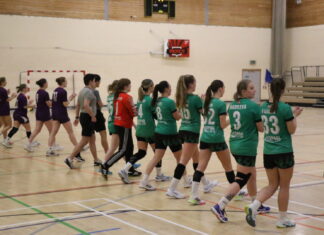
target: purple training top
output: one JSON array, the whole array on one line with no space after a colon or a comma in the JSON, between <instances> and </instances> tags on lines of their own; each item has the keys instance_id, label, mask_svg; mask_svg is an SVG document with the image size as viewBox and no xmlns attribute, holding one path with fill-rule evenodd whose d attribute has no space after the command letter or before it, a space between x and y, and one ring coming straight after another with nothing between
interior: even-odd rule
<instances>
[{"instance_id":1,"label":"purple training top","mask_svg":"<svg viewBox=\"0 0 324 235\"><path fill-rule=\"evenodd\" d=\"M52 115L54 119L63 119L67 117L68 117L67 109L64 105L63 102L67 102L68 101L67 97L67 93L66 90L60 87L59 87L54 90L52 100Z\"/></svg>"},{"instance_id":2,"label":"purple training top","mask_svg":"<svg viewBox=\"0 0 324 235\"><path fill-rule=\"evenodd\" d=\"M20 93L17 98L16 105L16 110L14 111L14 115L18 116L22 116L26 117L27 115L27 103L28 105L27 97L22 93Z\"/></svg>"},{"instance_id":3,"label":"purple training top","mask_svg":"<svg viewBox=\"0 0 324 235\"><path fill-rule=\"evenodd\" d=\"M51 119L50 113L50 109L46 103L46 102L50 100L48 92L42 89L39 89L36 94L36 103L37 107L36 112L36 120L41 121L47 121Z\"/></svg>"},{"instance_id":4,"label":"purple training top","mask_svg":"<svg viewBox=\"0 0 324 235\"><path fill-rule=\"evenodd\" d=\"M9 102L6 100L10 97L8 97L8 93L6 89L2 87L0 87L0 116L6 116L10 115L10 109Z\"/></svg>"}]
</instances>

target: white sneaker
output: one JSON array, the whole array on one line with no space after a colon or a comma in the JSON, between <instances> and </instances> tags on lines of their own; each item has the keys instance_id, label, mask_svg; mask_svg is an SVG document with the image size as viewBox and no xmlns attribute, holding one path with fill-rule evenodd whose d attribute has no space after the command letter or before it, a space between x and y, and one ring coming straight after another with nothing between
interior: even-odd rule
<instances>
[{"instance_id":1,"label":"white sneaker","mask_svg":"<svg viewBox=\"0 0 324 235\"><path fill-rule=\"evenodd\" d=\"M140 180L139 187L144 189L148 191L154 191L157 189L155 187L147 183L147 184L141 181Z\"/></svg>"},{"instance_id":2,"label":"white sneaker","mask_svg":"<svg viewBox=\"0 0 324 235\"><path fill-rule=\"evenodd\" d=\"M204 186L204 190L203 188L204 193L209 193L211 192L213 188L217 186L219 182L216 180L214 181L212 181L208 183L208 184Z\"/></svg>"},{"instance_id":3,"label":"white sneaker","mask_svg":"<svg viewBox=\"0 0 324 235\"><path fill-rule=\"evenodd\" d=\"M192 184L192 179L193 181L192 177L186 177L188 178L184 179L184 188L191 188Z\"/></svg>"},{"instance_id":4,"label":"white sneaker","mask_svg":"<svg viewBox=\"0 0 324 235\"><path fill-rule=\"evenodd\" d=\"M119 171L118 174L122 181L126 184L130 184L132 182L129 181L128 174L125 170L123 170L123 169Z\"/></svg>"},{"instance_id":5,"label":"white sneaker","mask_svg":"<svg viewBox=\"0 0 324 235\"><path fill-rule=\"evenodd\" d=\"M64 147L61 146L57 144L56 144L51 148L55 151L60 151L64 150Z\"/></svg>"},{"instance_id":6,"label":"white sneaker","mask_svg":"<svg viewBox=\"0 0 324 235\"><path fill-rule=\"evenodd\" d=\"M173 178L172 177L168 176L166 176L163 174L159 175L156 175L155 180L157 182L162 182L169 181Z\"/></svg>"},{"instance_id":7,"label":"white sneaker","mask_svg":"<svg viewBox=\"0 0 324 235\"><path fill-rule=\"evenodd\" d=\"M58 156L60 155L53 150L54 149L49 149L48 151L47 149L46 155L47 157L54 156Z\"/></svg>"},{"instance_id":8,"label":"white sneaker","mask_svg":"<svg viewBox=\"0 0 324 235\"><path fill-rule=\"evenodd\" d=\"M40 146L40 143L36 141L34 141L29 145L32 147L36 147Z\"/></svg>"},{"instance_id":9,"label":"white sneaker","mask_svg":"<svg viewBox=\"0 0 324 235\"><path fill-rule=\"evenodd\" d=\"M12 146L9 142L9 141L4 140L2 143L2 145L6 147L7 148L12 148Z\"/></svg>"},{"instance_id":10,"label":"white sneaker","mask_svg":"<svg viewBox=\"0 0 324 235\"><path fill-rule=\"evenodd\" d=\"M184 199L185 197L183 194L177 191L173 191L169 189L168 189L166 193L166 195L172 198L179 199Z\"/></svg>"},{"instance_id":11,"label":"white sneaker","mask_svg":"<svg viewBox=\"0 0 324 235\"><path fill-rule=\"evenodd\" d=\"M297 224L293 221L288 219L284 220L279 220L276 224L277 228L284 228L295 227L296 225Z\"/></svg>"},{"instance_id":12,"label":"white sneaker","mask_svg":"<svg viewBox=\"0 0 324 235\"><path fill-rule=\"evenodd\" d=\"M31 145L30 144L26 144L28 145L25 145L24 149L29 152L34 152L34 151Z\"/></svg>"}]
</instances>

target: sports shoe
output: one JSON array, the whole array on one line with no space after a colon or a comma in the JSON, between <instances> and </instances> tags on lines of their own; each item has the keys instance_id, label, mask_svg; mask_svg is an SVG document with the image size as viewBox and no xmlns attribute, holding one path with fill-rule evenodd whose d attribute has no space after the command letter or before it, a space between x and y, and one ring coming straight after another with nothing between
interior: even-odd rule
<instances>
[{"instance_id":1,"label":"sports shoe","mask_svg":"<svg viewBox=\"0 0 324 235\"><path fill-rule=\"evenodd\" d=\"M141 181L139 185L139 187L144 189L148 191L154 191L157 189L151 185L147 183L148 184L145 184Z\"/></svg>"},{"instance_id":2,"label":"sports shoe","mask_svg":"<svg viewBox=\"0 0 324 235\"><path fill-rule=\"evenodd\" d=\"M34 151L31 145L30 144L26 144L28 145L25 145L24 149L29 152L34 152Z\"/></svg>"},{"instance_id":3,"label":"sports shoe","mask_svg":"<svg viewBox=\"0 0 324 235\"><path fill-rule=\"evenodd\" d=\"M73 163L73 162L68 159L70 158L66 158L64 161L67 166L71 169L73 169L74 168Z\"/></svg>"},{"instance_id":4,"label":"sports shoe","mask_svg":"<svg viewBox=\"0 0 324 235\"><path fill-rule=\"evenodd\" d=\"M205 205L206 203L206 202L197 197L198 198L190 198L188 201L189 204L194 205Z\"/></svg>"},{"instance_id":5,"label":"sports shoe","mask_svg":"<svg viewBox=\"0 0 324 235\"><path fill-rule=\"evenodd\" d=\"M36 147L40 146L40 143L36 141L34 141L29 145L32 147Z\"/></svg>"},{"instance_id":6,"label":"sports shoe","mask_svg":"<svg viewBox=\"0 0 324 235\"><path fill-rule=\"evenodd\" d=\"M109 172L104 165L105 164L101 164L100 166L100 170L99 170L105 180L108 180L108 172Z\"/></svg>"},{"instance_id":7,"label":"sports shoe","mask_svg":"<svg viewBox=\"0 0 324 235\"><path fill-rule=\"evenodd\" d=\"M253 210L253 209L248 206L245 206L244 210L246 214L246 221L250 226L255 227L256 225L256 214Z\"/></svg>"},{"instance_id":8,"label":"sports shoe","mask_svg":"<svg viewBox=\"0 0 324 235\"><path fill-rule=\"evenodd\" d=\"M102 165L102 161L99 159L95 161L94 162L94 166L101 166Z\"/></svg>"},{"instance_id":9,"label":"sports shoe","mask_svg":"<svg viewBox=\"0 0 324 235\"><path fill-rule=\"evenodd\" d=\"M58 156L60 155L53 150L54 149L49 149L48 151L47 149L46 156L49 157L54 156Z\"/></svg>"},{"instance_id":10,"label":"sports shoe","mask_svg":"<svg viewBox=\"0 0 324 235\"><path fill-rule=\"evenodd\" d=\"M128 171L128 176L131 177L137 177L142 175L142 172L136 171L138 170L134 170L129 172Z\"/></svg>"},{"instance_id":11,"label":"sports shoe","mask_svg":"<svg viewBox=\"0 0 324 235\"><path fill-rule=\"evenodd\" d=\"M262 205L258 208L257 213L260 214L265 214L270 212L271 208L263 205L261 204Z\"/></svg>"},{"instance_id":12,"label":"sports shoe","mask_svg":"<svg viewBox=\"0 0 324 235\"><path fill-rule=\"evenodd\" d=\"M205 194L206 193L210 193L214 187L218 185L219 182L216 180L214 181L209 182L209 184L205 185L203 190Z\"/></svg>"},{"instance_id":13,"label":"sports shoe","mask_svg":"<svg viewBox=\"0 0 324 235\"><path fill-rule=\"evenodd\" d=\"M133 166L134 169L136 169L140 167L142 165L139 163L135 163Z\"/></svg>"},{"instance_id":14,"label":"sports shoe","mask_svg":"<svg viewBox=\"0 0 324 235\"><path fill-rule=\"evenodd\" d=\"M61 146L57 144L56 144L51 148L56 151L61 151L65 149Z\"/></svg>"},{"instance_id":15,"label":"sports shoe","mask_svg":"<svg viewBox=\"0 0 324 235\"><path fill-rule=\"evenodd\" d=\"M284 228L295 227L296 225L296 223L294 221L286 219L287 220L280 220L276 223L276 227L279 228Z\"/></svg>"},{"instance_id":16,"label":"sports shoe","mask_svg":"<svg viewBox=\"0 0 324 235\"><path fill-rule=\"evenodd\" d=\"M179 199L184 199L185 197L183 194L177 191L173 191L169 189L168 189L166 193L166 195L172 198Z\"/></svg>"},{"instance_id":17,"label":"sports shoe","mask_svg":"<svg viewBox=\"0 0 324 235\"><path fill-rule=\"evenodd\" d=\"M236 201L242 201L244 198L245 197L248 195L247 191L245 189L242 189L238 194L234 196L233 200Z\"/></svg>"},{"instance_id":18,"label":"sports shoe","mask_svg":"<svg viewBox=\"0 0 324 235\"><path fill-rule=\"evenodd\" d=\"M2 143L2 145L6 147L7 148L12 148L12 146L9 142L9 141L4 140Z\"/></svg>"},{"instance_id":19,"label":"sports shoe","mask_svg":"<svg viewBox=\"0 0 324 235\"><path fill-rule=\"evenodd\" d=\"M156 175L155 180L157 182L162 182L169 181L173 178L172 177L168 176L166 176L163 174L159 175Z\"/></svg>"},{"instance_id":20,"label":"sports shoe","mask_svg":"<svg viewBox=\"0 0 324 235\"><path fill-rule=\"evenodd\" d=\"M118 174L122 181L126 184L130 184L131 183L128 178L128 175L126 171L122 169L122 170L119 171Z\"/></svg>"},{"instance_id":21,"label":"sports shoe","mask_svg":"<svg viewBox=\"0 0 324 235\"><path fill-rule=\"evenodd\" d=\"M74 158L76 158L78 162L85 162L85 159L81 157L83 156L80 155L80 153Z\"/></svg>"},{"instance_id":22,"label":"sports shoe","mask_svg":"<svg viewBox=\"0 0 324 235\"><path fill-rule=\"evenodd\" d=\"M183 184L184 188L191 188L192 184L192 177L187 177L184 181L184 186Z\"/></svg>"},{"instance_id":23,"label":"sports shoe","mask_svg":"<svg viewBox=\"0 0 324 235\"><path fill-rule=\"evenodd\" d=\"M220 222L224 223L228 222L228 218L226 217L226 213L224 209L222 211L220 208L218 204L217 204L211 208L212 213L215 215Z\"/></svg>"}]
</instances>

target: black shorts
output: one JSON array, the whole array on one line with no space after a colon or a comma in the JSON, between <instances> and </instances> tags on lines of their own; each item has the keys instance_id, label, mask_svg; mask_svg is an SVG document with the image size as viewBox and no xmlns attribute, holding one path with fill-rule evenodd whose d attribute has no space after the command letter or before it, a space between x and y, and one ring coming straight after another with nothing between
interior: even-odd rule
<instances>
[{"instance_id":1,"label":"black shorts","mask_svg":"<svg viewBox=\"0 0 324 235\"><path fill-rule=\"evenodd\" d=\"M279 168L280 169L287 169L293 167L295 163L294 159L294 155L292 152L290 153L274 154L272 155L264 154L263 158L264 162L264 167L267 169Z\"/></svg>"},{"instance_id":2,"label":"black shorts","mask_svg":"<svg viewBox=\"0 0 324 235\"><path fill-rule=\"evenodd\" d=\"M200 149L203 150L208 149L212 152L218 152L223 151L227 149L228 149L228 147L226 143L227 142L219 143L210 143L202 142L201 140L200 145Z\"/></svg>"},{"instance_id":3,"label":"black shorts","mask_svg":"<svg viewBox=\"0 0 324 235\"><path fill-rule=\"evenodd\" d=\"M61 124L63 124L69 122L70 120L68 116L56 117L58 116L54 116L52 117L53 121L57 121Z\"/></svg>"},{"instance_id":4,"label":"black shorts","mask_svg":"<svg viewBox=\"0 0 324 235\"><path fill-rule=\"evenodd\" d=\"M80 116L80 122L82 129L82 136L86 137L90 137L95 133L94 128L95 130L95 122L94 124L91 120L91 116L89 114L85 113L81 113Z\"/></svg>"},{"instance_id":5,"label":"black shorts","mask_svg":"<svg viewBox=\"0 0 324 235\"><path fill-rule=\"evenodd\" d=\"M137 140L138 141L145 142L151 144L155 144L155 138L153 137L142 137L136 136Z\"/></svg>"},{"instance_id":6,"label":"black shorts","mask_svg":"<svg viewBox=\"0 0 324 235\"><path fill-rule=\"evenodd\" d=\"M232 154L234 157L237 163L243 166L250 167L255 167L256 160L256 156L250 156L238 155Z\"/></svg>"},{"instance_id":7,"label":"black shorts","mask_svg":"<svg viewBox=\"0 0 324 235\"><path fill-rule=\"evenodd\" d=\"M21 124L25 124L29 123L29 119L28 116L23 116L16 114L14 114L13 117L14 121L17 121Z\"/></svg>"},{"instance_id":8,"label":"black shorts","mask_svg":"<svg viewBox=\"0 0 324 235\"><path fill-rule=\"evenodd\" d=\"M95 124L95 131L98 132L105 131L106 129L106 121L103 114L100 110L97 110L96 118L97 120Z\"/></svg>"},{"instance_id":9,"label":"black shorts","mask_svg":"<svg viewBox=\"0 0 324 235\"><path fill-rule=\"evenodd\" d=\"M196 133L188 131L180 130L179 132L179 136L181 140L182 144L185 143L193 143L198 144L199 142L199 133Z\"/></svg>"},{"instance_id":10,"label":"black shorts","mask_svg":"<svg viewBox=\"0 0 324 235\"><path fill-rule=\"evenodd\" d=\"M182 144L178 134L174 135L164 135L156 133L155 132L156 149L164 149L164 151L168 147L170 148L172 152L177 152L182 149Z\"/></svg>"}]
</instances>

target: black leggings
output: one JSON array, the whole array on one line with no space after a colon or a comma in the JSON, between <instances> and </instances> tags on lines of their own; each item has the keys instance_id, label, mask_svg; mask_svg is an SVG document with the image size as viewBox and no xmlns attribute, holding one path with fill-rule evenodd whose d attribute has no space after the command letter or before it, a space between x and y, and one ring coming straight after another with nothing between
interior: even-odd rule
<instances>
[{"instance_id":1,"label":"black leggings","mask_svg":"<svg viewBox=\"0 0 324 235\"><path fill-rule=\"evenodd\" d=\"M119 126L115 126L117 134L118 134L120 142L119 145L119 149L109 160L105 162L105 168L109 168L108 169L112 166L118 161L125 156L125 159L127 163L133 155L134 148L132 136L132 129L130 128L126 128Z\"/></svg>"}]
</instances>

